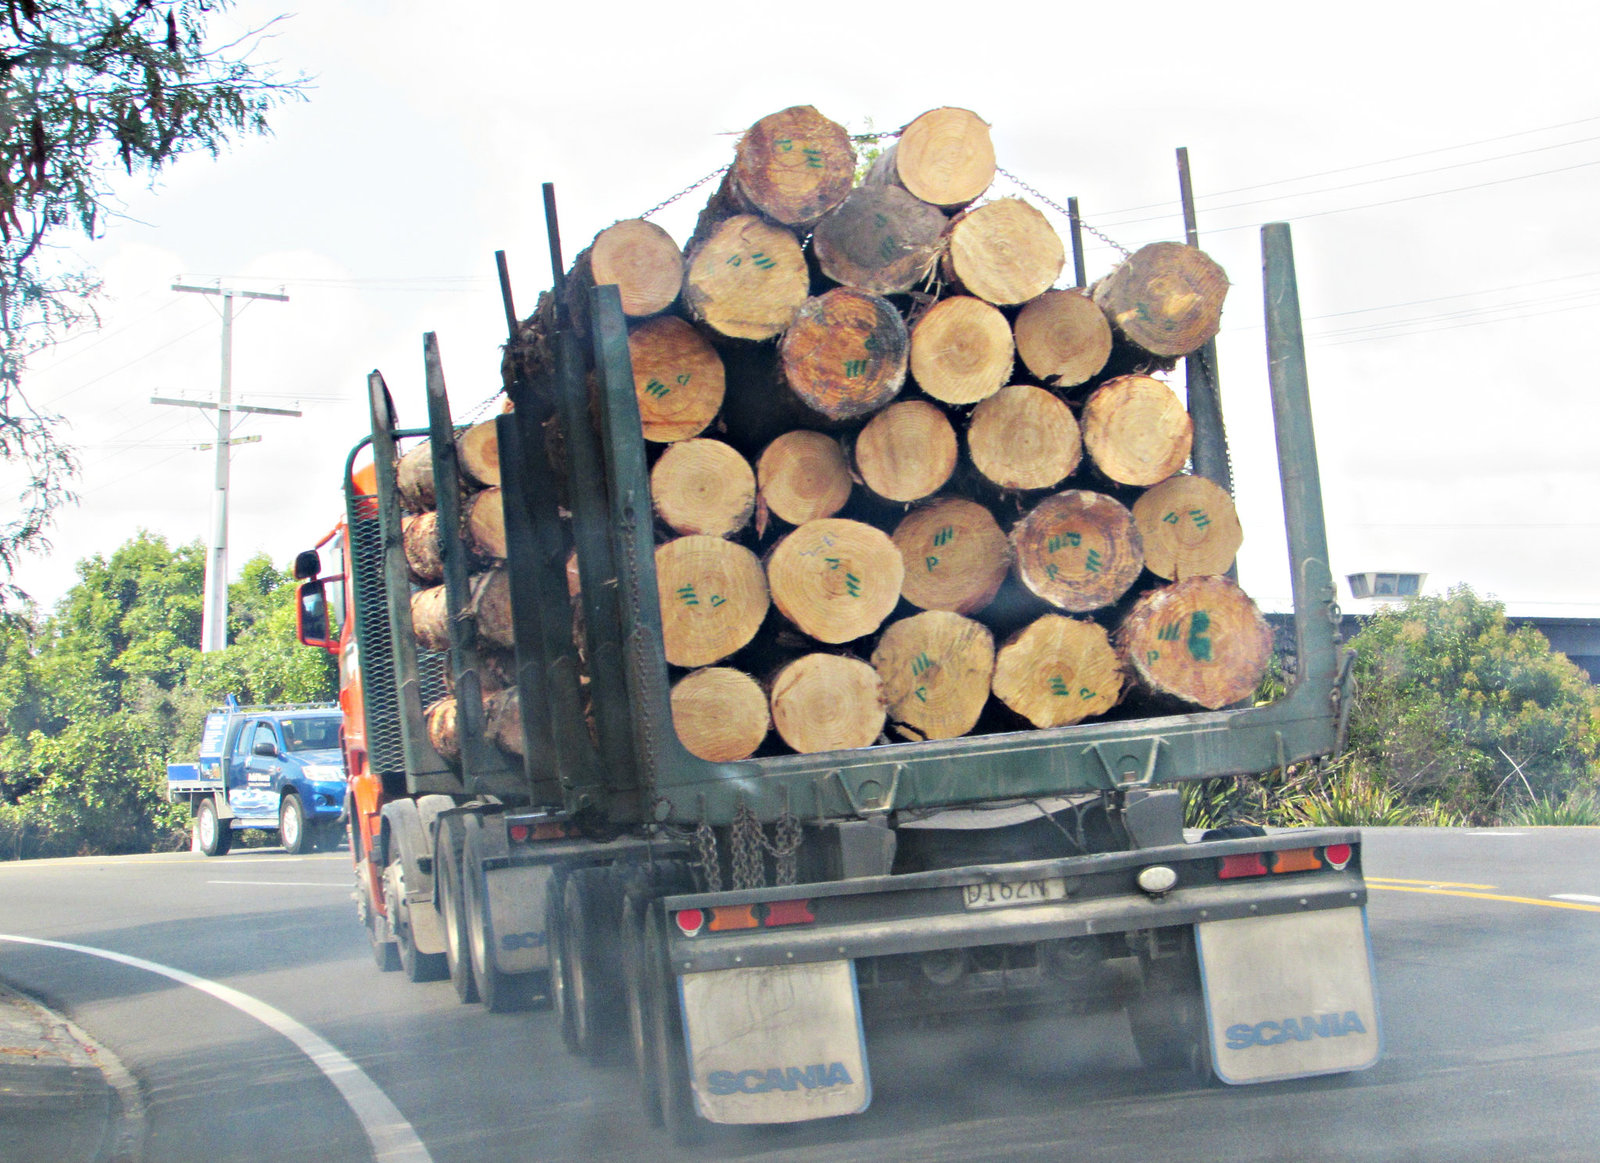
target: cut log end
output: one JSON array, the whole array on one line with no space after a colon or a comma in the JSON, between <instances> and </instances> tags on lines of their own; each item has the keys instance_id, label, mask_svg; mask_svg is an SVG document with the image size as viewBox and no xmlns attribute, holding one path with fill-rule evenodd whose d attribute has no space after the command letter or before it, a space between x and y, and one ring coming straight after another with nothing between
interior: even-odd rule
<instances>
[{"instance_id":1,"label":"cut log end","mask_svg":"<svg viewBox=\"0 0 1600 1163\"><path fill-rule=\"evenodd\" d=\"M484 699L486 733L492 742L503 751L519 756L524 753L523 726L519 696L514 685L493 692Z\"/></svg>"},{"instance_id":2,"label":"cut log end","mask_svg":"<svg viewBox=\"0 0 1600 1163\"><path fill-rule=\"evenodd\" d=\"M782 520L797 526L811 520L834 516L848 501L853 485L848 463L838 441L823 433L796 429L773 440L761 454L757 466L760 497L770 512Z\"/></svg>"},{"instance_id":3,"label":"cut log end","mask_svg":"<svg viewBox=\"0 0 1600 1163\"><path fill-rule=\"evenodd\" d=\"M693 535L668 542L656 548L655 557L666 660L677 667L702 667L722 660L751 642L769 607L767 586L760 562L750 550L717 536Z\"/></svg>"},{"instance_id":4,"label":"cut log end","mask_svg":"<svg viewBox=\"0 0 1600 1163\"><path fill-rule=\"evenodd\" d=\"M949 209L964 206L985 193L995 176L995 157L989 125L969 110L947 107L925 112L906 126L891 151L894 177L914 195L931 204Z\"/></svg>"},{"instance_id":5,"label":"cut log end","mask_svg":"<svg viewBox=\"0 0 1600 1163\"><path fill-rule=\"evenodd\" d=\"M507 554L507 541L502 490L496 486L477 493L468 501L464 521L464 536L471 550L478 558L488 560L503 560Z\"/></svg>"},{"instance_id":6,"label":"cut log end","mask_svg":"<svg viewBox=\"0 0 1600 1163\"><path fill-rule=\"evenodd\" d=\"M870 746L880 737L886 720L881 681L874 667L858 659L822 653L805 655L781 669L772 679L770 700L774 727L785 743L798 753L806 754Z\"/></svg>"},{"instance_id":7,"label":"cut log end","mask_svg":"<svg viewBox=\"0 0 1600 1163\"><path fill-rule=\"evenodd\" d=\"M722 360L710 343L686 321L669 315L636 325L630 332L628 343L644 438L655 443L668 443L698 436L712 422L721 407L725 390L725 372Z\"/></svg>"},{"instance_id":8,"label":"cut log end","mask_svg":"<svg viewBox=\"0 0 1600 1163\"><path fill-rule=\"evenodd\" d=\"M1085 490L1068 490L1043 499L1012 529L1011 538L1018 578L1034 594L1062 610L1079 614L1102 608L1121 598L1138 578L1143 566L1142 540L1129 510L1110 496Z\"/></svg>"},{"instance_id":9,"label":"cut log end","mask_svg":"<svg viewBox=\"0 0 1600 1163\"><path fill-rule=\"evenodd\" d=\"M974 408L967 434L969 454L975 467L989 480L1004 489L1033 490L1054 487L1072 473L1081 462L1082 448L1079 426L1067 405L1049 391L1030 385L1013 385L997 392Z\"/></svg>"},{"instance_id":10,"label":"cut log end","mask_svg":"<svg viewBox=\"0 0 1600 1163\"><path fill-rule=\"evenodd\" d=\"M1191 354L1216 335L1228 284L1224 270L1199 249L1172 242L1160 242L1143 247L1093 287L1093 297L1113 325L1134 345L1158 357L1171 358Z\"/></svg>"},{"instance_id":11,"label":"cut log end","mask_svg":"<svg viewBox=\"0 0 1600 1163\"><path fill-rule=\"evenodd\" d=\"M1009 380L1015 360L1012 327L998 308L973 296L955 296L937 303L918 320L910 338L910 370L918 385L927 395L950 404L973 404L992 396Z\"/></svg>"},{"instance_id":12,"label":"cut log end","mask_svg":"<svg viewBox=\"0 0 1600 1163\"><path fill-rule=\"evenodd\" d=\"M992 633L983 624L949 611L927 611L888 625L870 659L882 681L889 717L915 735L928 739L954 738L969 732L976 723L988 699L995 662L995 647Z\"/></svg>"},{"instance_id":13,"label":"cut log end","mask_svg":"<svg viewBox=\"0 0 1600 1163\"><path fill-rule=\"evenodd\" d=\"M1006 705L1040 729L1070 725L1107 712L1120 701L1124 685L1124 670L1105 630L1097 624L1057 615L1045 615L1014 635L998 652L993 683L994 694Z\"/></svg>"},{"instance_id":14,"label":"cut log end","mask_svg":"<svg viewBox=\"0 0 1600 1163\"><path fill-rule=\"evenodd\" d=\"M905 570L901 593L909 602L925 610L939 610L967 614L981 610L993 600L1011 567L1011 545L987 507L968 500L951 497L938 499L911 511L896 528L892 537L903 558Z\"/></svg>"},{"instance_id":15,"label":"cut log end","mask_svg":"<svg viewBox=\"0 0 1600 1163\"><path fill-rule=\"evenodd\" d=\"M430 743L438 754L450 764L459 763L461 753L459 737L456 698L451 694L435 702L424 710L425 724Z\"/></svg>"},{"instance_id":16,"label":"cut log end","mask_svg":"<svg viewBox=\"0 0 1600 1163\"><path fill-rule=\"evenodd\" d=\"M1111 482L1145 488L1178 473L1190 455L1193 424L1181 401L1166 383L1145 375L1128 375L1109 380L1094 391L1083 408L1082 423L1084 447L1097 467Z\"/></svg>"},{"instance_id":17,"label":"cut log end","mask_svg":"<svg viewBox=\"0 0 1600 1163\"><path fill-rule=\"evenodd\" d=\"M709 762L731 762L748 758L761 746L771 728L767 695L756 680L744 672L729 667L709 667L690 673L672 687L670 701L674 728L681 742L690 753Z\"/></svg>"},{"instance_id":18,"label":"cut log end","mask_svg":"<svg viewBox=\"0 0 1600 1163\"><path fill-rule=\"evenodd\" d=\"M829 420L842 421L865 415L883 407L901 391L907 370L909 339L903 319L895 306L879 296L848 288L840 288L808 300L801 306L780 345L785 382L806 407Z\"/></svg>"},{"instance_id":19,"label":"cut log end","mask_svg":"<svg viewBox=\"0 0 1600 1163\"><path fill-rule=\"evenodd\" d=\"M1154 693L1207 709L1217 710L1247 698L1256 688L1270 663L1273 633L1255 605L1236 584L1223 577L1205 576L1187 579L1146 594L1135 603L1116 632L1116 646L1143 686Z\"/></svg>"},{"instance_id":20,"label":"cut log end","mask_svg":"<svg viewBox=\"0 0 1600 1163\"><path fill-rule=\"evenodd\" d=\"M618 286L624 314L632 318L648 317L664 311L677 299L684 278L683 255L677 244L664 229L646 220L632 219L619 222L603 231L595 239L590 252L590 268L595 285L614 284Z\"/></svg>"},{"instance_id":21,"label":"cut log end","mask_svg":"<svg viewBox=\"0 0 1600 1163\"><path fill-rule=\"evenodd\" d=\"M1016 305L1032 300L1053 286L1065 264L1065 251L1059 235L1040 212L1021 199L1007 198L983 204L957 217L950 225L944 262L947 275L973 295L996 305Z\"/></svg>"},{"instance_id":22,"label":"cut log end","mask_svg":"<svg viewBox=\"0 0 1600 1163\"><path fill-rule=\"evenodd\" d=\"M1224 489L1201 476L1177 475L1150 488L1133 503L1132 512L1143 539L1146 567L1159 577L1176 580L1193 576L1224 574L1231 568L1244 537L1233 501Z\"/></svg>"},{"instance_id":23,"label":"cut log end","mask_svg":"<svg viewBox=\"0 0 1600 1163\"><path fill-rule=\"evenodd\" d=\"M781 539L767 561L767 575L773 602L785 618L806 634L823 643L838 644L853 641L876 630L897 604L905 574L900 553L888 535L865 523L837 518L809 521Z\"/></svg>"},{"instance_id":24,"label":"cut log end","mask_svg":"<svg viewBox=\"0 0 1600 1163\"><path fill-rule=\"evenodd\" d=\"M500 486L501 480L498 453L498 432L497 421L492 418L462 430L456 437L458 464L465 475L480 486Z\"/></svg>"},{"instance_id":25,"label":"cut log end","mask_svg":"<svg viewBox=\"0 0 1600 1163\"><path fill-rule=\"evenodd\" d=\"M755 475L746 459L724 442L703 438L681 441L665 450L650 473L651 493L656 511L668 526L680 534L704 534L721 537L733 536L748 523L755 507Z\"/></svg>"},{"instance_id":26,"label":"cut log end","mask_svg":"<svg viewBox=\"0 0 1600 1163\"><path fill-rule=\"evenodd\" d=\"M863 482L874 493L890 501L908 503L927 497L938 491L953 474L959 453L955 431L942 410L926 401L912 400L892 404L873 417L858 434L853 446L855 466Z\"/></svg>"},{"instance_id":27,"label":"cut log end","mask_svg":"<svg viewBox=\"0 0 1600 1163\"><path fill-rule=\"evenodd\" d=\"M762 118L745 133L737 148L732 174L741 198L774 222L795 226L810 224L844 200L852 188L855 169L855 151L846 130L810 106L796 106Z\"/></svg>"},{"instance_id":28,"label":"cut log end","mask_svg":"<svg viewBox=\"0 0 1600 1163\"><path fill-rule=\"evenodd\" d=\"M1015 333L1018 354L1032 375L1056 387L1070 387L1085 383L1104 368L1112 349L1112 332L1104 314L1084 290L1068 289L1047 292L1027 304L1016 318Z\"/></svg>"},{"instance_id":29,"label":"cut log end","mask_svg":"<svg viewBox=\"0 0 1600 1163\"><path fill-rule=\"evenodd\" d=\"M720 333L735 339L769 340L786 329L809 294L809 270L798 240L787 229L767 223L753 215L736 215L717 224L689 256L684 298L695 316Z\"/></svg>"},{"instance_id":30,"label":"cut log end","mask_svg":"<svg viewBox=\"0 0 1600 1163\"><path fill-rule=\"evenodd\" d=\"M813 246L822 274L838 283L882 296L907 292L927 277L938 261L947 220L942 212L897 187L863 186L853 190L845 200L818 223L813 234Z\"/></svg>"}]
</instances>

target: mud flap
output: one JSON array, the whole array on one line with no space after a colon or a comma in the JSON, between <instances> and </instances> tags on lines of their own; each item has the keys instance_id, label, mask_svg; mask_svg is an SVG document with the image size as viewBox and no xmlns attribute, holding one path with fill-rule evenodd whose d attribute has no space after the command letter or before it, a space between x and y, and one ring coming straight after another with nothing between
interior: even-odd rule
<instances>
[{"instance_id":1,"label":"mud flap","mask_svg":"<svg viewBox=\"0 0 1600 1163\"><path fill-rule=\"evenodd\" d=\"M1256 1083L1360 1070L1372 1066L1381 1054L1381 1032L1365 908L1348 908L1201 923L1195 929L1204 990L1213 1068L1219 1078L1230 1084Z\"/></svg>"},{"instance_id":2,"label":"mud flap","mask_svg":"<svg viewBox=\"0 0 1600 1163\"><path fill-rule=\"evenodd\" d=\"M549 958L545 919L546 896L553 878L550 866L536 865L490 869L485 873L490 923L496 940L492 952L496 968L506 974L519 974L549 967Z\"/></svg>"},{"instance_id":3,"label":"mud flap","mask_svg":"<svg viewBox=\"0 0 1600 1163\"><path fill-rule=\"evenodd\" d=\"M853 961L690 973L681 977L680 986L692 1089L700 1115L712 1123L733 1124L785 1123L860 1113L870 1104L870 1083Z\"/></svg>"}]
</instances>

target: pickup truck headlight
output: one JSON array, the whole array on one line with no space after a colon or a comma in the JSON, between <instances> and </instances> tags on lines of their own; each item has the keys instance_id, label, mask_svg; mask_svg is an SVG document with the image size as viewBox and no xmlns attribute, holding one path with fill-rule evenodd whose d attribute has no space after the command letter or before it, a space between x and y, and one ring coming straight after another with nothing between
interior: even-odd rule
<instances>
[{"instance_id":1,"label":"pickup truck headlight","mask_svg":"<svg viewBox=\"0 0 1600 1163\"><path fill-rule=\"evenodd\" d=\"M313 764L306 764L303 770L306 777L312 781L331 782L342 782L345 777L343 768L335 765Z\"/></svg>"}]
</instances>

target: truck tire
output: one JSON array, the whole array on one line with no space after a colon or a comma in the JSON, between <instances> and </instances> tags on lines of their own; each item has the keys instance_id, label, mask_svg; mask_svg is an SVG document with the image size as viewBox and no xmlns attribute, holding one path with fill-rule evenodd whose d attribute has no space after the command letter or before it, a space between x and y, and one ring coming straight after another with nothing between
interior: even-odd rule
<instances>
[{"instance_id":1,"label":"truck tire","mask_svg":"<svg viewBox=\"0 0 1600 1163\"><path fill-rule=\"evenodd\" d=\"M508 974L498 969L494 963L493 951L496 941L488 900L487 875L483 867L482 837L484 822L480 816L466 816L462 871L466 934L473 974L481 1001L490 1012L500 1013L529 1008L538 973Z\"/></svg>"},{"instance_id":2,"label":"truck tire","mask_svg":"<svg viewBox=\"0 0 1600 1163\"><path fill-rule=\"evenodd\" d=\"M444 955L424 953L417 948L411 924L411 905L404 893L404 865L398 845L390 845L390 859L383 880L385 891L385 904L400 966L409 981L419 983L441 980L447 975L447 965Z\"/></svg>"},{"instance_id":3,"label":"truck tire","mask_svg":"<svg viewBox=\"0 0 1600 1163\"><path fill-rule=\"evenodd\" d=\"M1138 1056L1146 1070L1183 1071L1202 1084L1209 1084L1213 1077L1207 1026L1197 961L1191 947L1179 954L1160 958L1140 957L1144 981L1142 993L1127 1006L1130 1029Z\"/></svg>"},{"instance_id":4,"label":"truck tire","mask_svg":"<svg viewBox=\"0 0 1600 1163\"><path fill-rule=\"evenodd\" d=\"M200 801L196 811L195 822L201 851L208 857L225 855L231 850L232 834L231 828L227 822L219 818L214 799L208 795Z\"/></svg>"},{"instance_id":5,"label":"truck tire","mask_svg":"<svg viewBox=\"0 0 1600 1163\"><path fill-rule=\"evenodd\" d=\"M560 895L563 988L553 992L568 1048L578 1055L593 1060L599 1058L608 1040L623 1027L622 984L618 972L618 922L621 902L618 884L606 868L577 868L567 875Z\"/></svg>"},{"instance_id":6,"label":"truck tire","mask_svg":"<svg viewBox=\"0 0 1600 1163\"><path fill-rule=\"evenodd\" d=\"M297 795L291 793L283 796L280 802L279 825L280 842L284 850L291 855L299 855L311 850L312 844L304 807Z\"/></svg>"},{"instance_id":7,"label":"truck tire","mask_svg":"<svg viewBox=\"0 0 1600 1163\"><path fill-rule=\"evenodd\" d=\"M465 1004L478 1002L479 994L466 937L465 903L462 888L462 861L465 825L463 814L449 814L438 817L434 854L434 876L436 896L445 936L445 955L450 979L460 1001Z\"/></svg>"},{"instance_id":8,"label":"truck tire","mask_svg":"<svg viewBox=\"0 0 1600 1163\"><path fill-rule=\"evenodd\" d=\"M667 922L663 908L655 906L649 909L645 920L644 947L647 959L644 985L648 998L646 1007L654 1056L655 1087L660 1099L660 1120L677 1146L692 1147L704 1138L705 1125L695 1112L676 979L668 962Z\"/></svg>"},{"instance_id":9,"label":"truck tire","mask_svg":"<svg viewBox=\"0 0 1600 1163\"><path fill-rule=\"evenodd\" d=\"M654 1127L662 1124L661 1098L654 1061L655 1049L649 993L646 984L649 963L645 941L645 920L655 894L632 888L624 897L620 933L631 1057L640 1088L641 1103L647 1118Z\"/></svg>"},{"instance_id":10,"label":"truck tire","mask_svg":"<svg viewBox=\"0 0 1600 1163\"><path fill-rule=\"evenodd\" d=\"M356 890L358 913L367 933L375 965L382 972L391 972L399 969L401 965L397 944L391 937L387 921L378 913L373 904L367 876L363 865L357 864L356 869Z\"/></svg>"}]
</instances>

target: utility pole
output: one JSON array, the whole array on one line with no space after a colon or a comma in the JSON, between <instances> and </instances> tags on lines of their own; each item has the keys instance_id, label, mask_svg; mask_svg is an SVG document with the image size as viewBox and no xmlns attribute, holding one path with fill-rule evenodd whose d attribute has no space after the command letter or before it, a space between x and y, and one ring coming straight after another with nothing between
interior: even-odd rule
<instances>
[{"instance_id":1,"label":"utility pole","mask_svg":"<svg viewBox=\"0 0 1600 1163\"><path fill-rule=\"evenodd\" d=\"M221 296L222 302L221 376L218 400L214 402L152 397L152 403L215 410L217 433L214 489L212 503L212 530L207 559L204 588L201 647L203 652L220 651L226 644L227 604L227 544L229 469L232 444L253 442L253 438L231 439L232 413L239 412L300 417L299 411L236 404L232 402L232 345L233 301L237 298L288 302L287 294L236 290L229 288L173 284L173 291Z\"/></svg>"}]
</instances>

